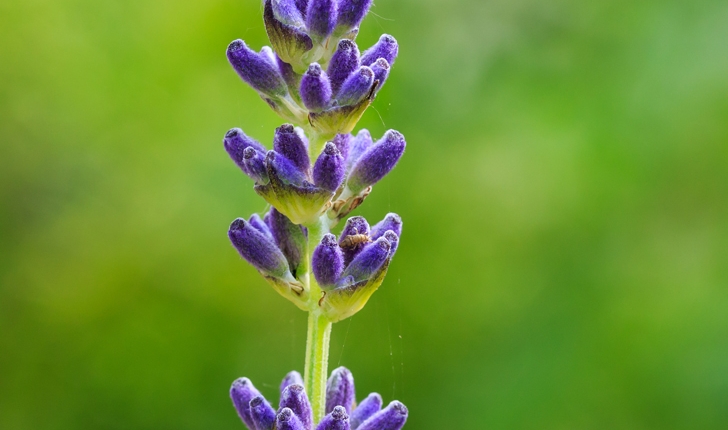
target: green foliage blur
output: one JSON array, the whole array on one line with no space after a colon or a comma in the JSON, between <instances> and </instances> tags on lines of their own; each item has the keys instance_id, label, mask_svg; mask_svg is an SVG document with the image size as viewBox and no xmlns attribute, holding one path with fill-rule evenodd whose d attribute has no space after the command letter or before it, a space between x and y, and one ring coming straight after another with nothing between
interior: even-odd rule
<instances>
[{"instance_id":1,"label":"green foliage blur","mask_svg":"<svg viewBox=\"0 0 728 430\"><path fill-rule=\"evenodd\" d=\"M402 46L392 76L360 124L377 136L394 127L409 139L405 157L356 213L376 221L392 210L405 219L403 240L384 284L361 313L334 326L330 367L345 365L354 372L360 399L373 390L402 401L411 409L407 429L726 429L728 420L728 3L720 0L674 1L378 0L357 41L365 49L384 32L394 34ZM235 125L268 145L280 120L231 70L224 55L228 42L239 37L258 48L267 43L258 0L169 1L7 0L0 3L0 429L198 429L243 429L228 399L229 384L246 375L275 403L279 381L291 369L303 370L306 315L278 296L230 247L225 232L232 219L266 209L249 181L226 156L220 140Z\"/></svg>"}]
</instances>

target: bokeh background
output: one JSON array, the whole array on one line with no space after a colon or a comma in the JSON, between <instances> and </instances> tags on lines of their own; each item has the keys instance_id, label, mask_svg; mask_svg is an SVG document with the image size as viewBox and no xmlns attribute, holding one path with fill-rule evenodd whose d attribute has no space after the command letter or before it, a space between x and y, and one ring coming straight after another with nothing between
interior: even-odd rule
<instances>
[{"instance_id":1,"label":"bokeh background","mask_svg":"<svg viewBox=\"0 0 728 430\"><path fill-rule=\"evenodd\" d=\"M374 390L409 405L409 429L728 429L728 2L717 0L678 1L378 0L357 41L366 48L384 32L396 35L402 48L391 78L360 124L378 136L392 127L408 138L408 152L393 173L379 184L358 213L376 221L392 210L405 219L404 239L384 284L361 313L334 326L331 363L353 369L360 398ZM237 125L268 145L281 120L232 72L223 54L228 43L239 36L257 48L267 43L258 0L169 1L7 0L0 3L0 417L1 429L243 429L226 394L233 378L247 375L272 399L285 372L303 367L306 316L274 293L228 244L225 232L231 220L266 208L246 177L228 160L220 141L226 130Z\"/></svg>"}]
</instances>

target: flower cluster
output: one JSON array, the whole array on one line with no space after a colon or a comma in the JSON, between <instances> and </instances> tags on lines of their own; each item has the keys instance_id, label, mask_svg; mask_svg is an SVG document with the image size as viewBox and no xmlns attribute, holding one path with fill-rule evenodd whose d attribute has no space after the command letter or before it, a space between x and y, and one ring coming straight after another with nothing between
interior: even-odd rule
<instances>
[{"instance_id":1,"label":"flower cluster","mask_svg":"<svg viewBox=\"0 0 728 430\"><path fill-rule=\"evenodd\" d=\"M400 430L407 420L408 410L401 402L393 401L384 408L381 396L377 393L371 393L357 405L355 395L354 379L350 371L342 366L332 372L326 385L325 417L315 426L315 430ZM314 430L314 423L311 405L303 387L303 381L299 372L291 371L283 380L280 387L280 400L278 410L274 409L247 378L241 378L233 382L230 393L234 405L241 419L250 430Z\"/></svg>"},{"instance_id":2,"label":"flower cluster","mask_svg":"<svg viewBox=\"0 0 728 430\"><path fill-rule=\"evenodd\" d=\"M370 7L372 0L266 0L264 6L264 23L273 48L265 47L259 52L255 52L239 39L229 44L227 51L227 58L239 76L259 93L275 112L287 120L299 124L307 124L311 131L326 141L337 134L350 133L385 82L398 53L398 44L391 35L383 35L376 44L361 54L354 40L358 31L358 26Z\"/></svg>"},{"instance_id":3,"label":"flower cluster","mask_svg":"<svg viewBox=\"0 0 728 430\"><path fill-rule=\"evenodd\" d=\"M392 170L406 150L404 135L391 129L376 141L366 129L350 134L387 79L399 52L395 38L383 34L373 46L361 53L355 42L359 25L370 8L372 0L264 0L264 19L271 46L256 52L239 39L231 42L226 55L235 72L288 122L275 129L271 151L236 127L224 135L223 146L235 164L254 181L254 190L271 206L265 214L236 219L229 227L228 237L241 256L258 270L278 293L309 313L304 379L294 371L283 381L280 407L276 412L245 377L235 381L230 393L240 416L251 430L382 430L398 430L405 424L407 409L396 400L383 409L380 395L372 394L355 407L353 376L344 368L336 369L326 383L331 324L356 314L380 286L401 240L402 220L397 214L389 214L373 226L360 216L349 217L338 238L330 230L363 202L376 184Z\"/></svg>"}]
</instances>

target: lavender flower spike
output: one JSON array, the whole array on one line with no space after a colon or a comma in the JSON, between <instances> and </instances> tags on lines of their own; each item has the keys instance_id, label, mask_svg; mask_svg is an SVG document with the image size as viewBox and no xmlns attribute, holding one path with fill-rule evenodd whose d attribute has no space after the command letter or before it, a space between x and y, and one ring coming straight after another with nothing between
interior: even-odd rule
<instances>
[{"instance_id":1,"label":"lavender flower spike","mask_svg":"<svg viewBox=\"0 0 728 430\"><path fill-rule=\"evenodd\" d=\"M257 396L250 401L249 406L251 416L257 430L273 430L276 420L276 415L275 411L263 396Z\"/></svg>"},{"instance_id":2,"label":"lavender flower spike","mask_svg":"<svg viewBox=\"0 0 728 430\"><path fill-rule=\"evenodd\" d=\"M301 421L290 408L283 408L278 414L276 418L276 430L310 430L310 427L305 427Z\"/></svg>"},{"instance_id":3,"label":"lavender flower spike","mask_svg":"<svg viewBox=\"0 0 728 430\"><path fill-rule=\"evenodd\" d=\"M369 93L374 82L374 73L371 68L365 66L360 68L353 74L342 84L341 88L336 96L336 100L340 106L354 105L364 99Z\"/></svg>"},{"instance_id":4,"label":"lavender flower spike","mask_svg":"<svg viewBox=\"0 0 728 430\"><path fill-rule=\"evenodd\" d=\"M228 234L231 241L242 257L257 269L266 275L282 279L288 281L296 282L289 270L288 262L283 254L272 241L242 218L238 218L231 224Z\"/></svg>"},{"instance_id":5,"label":"lavender flower spike","mask_svg":"<svg viewBox=\"0 0 728 430\"><path fill-rule=\"evenodd\" d=\"M342 279L349 276L353 277L354 282L359 282L367 280L377 273L387 260L390 249L390 243L383 237L378 239L373 243L365 247L352 261L346 268L342 274Z\"/></svg>"},{"instance_id":6,"label":"lavender flower spike","mask_svg":"<svg viewBox=\"0 0 728 430\"><path fill-rule=\"evenodd\" d=\"M317 160L314 166L313 173L314 184L319 187L329 191L336 191L343 182L345 175L345 162L344 158L334 143L328 142L323 151Z\"/></svg>"},{"instance_id":7,"label":"lavender flower spike","mask_svg":"<svg viewBox=\"0 0 728 430\"><path fill-rule=\"evenodd\" d=\"M312 63L301 79L300 92L301 98L306 108L315 112L319 112L327 108L330 102L332 94L332 89L328 77L318 63Z\"/></svg>"},{"instance_id":8,"label":"lavender flower spike","mask_svg":"<svg viewBox=\"0 0 728 430\"><path fill-rule=\"evenodd\" d=\"M396 401L392 401L388 406L372 416L364 422L358 427L358 430L400 430L404 425L408 416L408 409L400 402Z\"/></svg>"},{"instance_id":9,"label":"lavender flower spike","mask_svg":"<svg viewBox=\"0 0 728 430\"><path fill-rule=\"evenodd\" d=\"M359 25L368 12L372 2L372 0L339 0L338 8L337 27L336 34L344 34L349 30L359 26Z\"/></svg>"},{"instance_id":10,"label":"lavender flower spike","mask_svg":"<svg viewBox=\"0 0 728 430\"><path fill-rule=\"evenodd\" d=\"M370 66L376 62L380 58L384 58L390 66L393 65L398 53L398 45L396 40L392 35L385 34L380 37L377 43L362 54L361 61L362 65Z\"/></svg>"},{"instance_id":11,"label":"lavender flower spike","mask_svg":"<svg viewBox=\"0 0 728 430\"><path fill-rule=\"evenodd\" d=\"M336 238L333 234L326 234L322 239L320 244L315 248L312 259L312 269L317 282L323 290L333 288L344 269L344 258L341 249L338 245Z\"/></svg>"},{"instance_id":12,"label":"lavender flower spike","mask_svg":"<svg viewBox=\"0 0 728 430\"><path fill-rule=\"evenodd\" d=\"M350 415L350 424L351 430L355 430L365 421L370 417L381 410L383 402L381 396L377 393L372 393L359 403L354 411Z\"/></svg>"},{"instance_id":13,"label":"lavender flower spike","mask_svg":"<svg viewBox=\"0 0 728 430\"><path fill-rule=\"evenodd\" d=\"M252 416L250 408L250 402L253 399L261 395L248 378L239 378L233 382L230 390L230 394L233 404L241 419L245 423L248 428L252 430L256 429Z\"/></svg>"},{"instance_id":14,"label":"lavender flower spike","mask_svg":"<svg viewBox=\"0 0 728 430\"><path fill-rule=\"evenodd\" d=\"M341 86L346 80L359 66L359 51L356 44L352 41L347 39L342 39L339 43L337 49L330 60L328 68L328 75L331 82L331 89L334 94L338 93Z\"/></svg>"},{"instance_id":15,"label":"lavender flower spike","mask_svg":"<svg viewBox=\"0 0 728 430\"><path fill-rule=\"evenodd\" d=\"M347 413L351 413L355 403L355 392L354 379L352 373L346 368L342 366L333 371L327 382L326 393L326 413L331 413L335 407L342 407Z\"/></svg>"},{"instance_id":16,"label":"lavender flower spike","mask_svg":"<svg viewBox=\"0 0 728 430\"><path fill-rule=\"evenodd\" d=\"M329 414L324 417L316 428L316 430L350 430L350 426L349 417L345 408L341 406L336 406Z\"/></svg>"},{"instance_id":17,"label":"lavender flower spike","mask_svg":"<svg viewBox=\"0 0 728 430\"><path fill-rule=\"evenodd\" d=\"M290 409L300 421L305 429L311 429L313 425L313 417L311 407L303 386L294 384L286 388L281 395L279 410Z\"/></svg>"},{"instance_id":18,"label":"lavender flower spike","mask_svg":"<svg viewBox=\"0 0 728 430\"><path fill-rule=\"evenodd\" d=\"M309 35L316 41L322 41L332 34L336 23L336 4L335 0L309 0L306 15L306 23Z\"/></svg>"},{"instance_id":19,"label":"lavender flower spike","mask_svg":"<svg viewBox=\"0 0 728 430\"><path fill-rule=\"evenodd\" d=\"M252 87L260 93L273 97L284 97L287 93L287 87L276 66L270 62L268 58L253 51L241 40L238 39L230 43L227 49L227 56L230 63L241 78Z\"/></svg>"}]
</instances>

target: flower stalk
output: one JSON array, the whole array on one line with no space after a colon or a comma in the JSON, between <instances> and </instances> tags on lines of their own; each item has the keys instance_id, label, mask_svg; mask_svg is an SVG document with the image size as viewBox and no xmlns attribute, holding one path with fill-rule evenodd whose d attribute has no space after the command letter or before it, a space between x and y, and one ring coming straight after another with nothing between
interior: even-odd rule
<instances>
[{"instance_id":1,"label":"flower stalk","mask_svg":"<svg viewBox=\"0 0 728 430\"><path fill-rule=\"evenodd\" d=\"M371 0L265 0L263 21L272 46L255 51L239 38L228 45L227 57L235 72L286 122L275 130L271 151L236 127L227 132L223 141L225 149L239 169L253 180L255 190L270 206L266 214L253 214L249 219L237 218L230 226L228 236L242 258L254 266L275 291L309 314L303 378L295 371L288 374L281 386L281 401L276 411L244 377L234 382L230 395L241 419L252 430L400 430L407 418L407 408L396 400L383 408L381 396L373 392L356 408L353 377L346 368L338 368L327 379L330 336L333 324L360 311L382 283L400 241L403 226L399 215L389 214L373 226L360 216L349 217L338 237L330 230L362 204L374 186L392 170L404 153L406 143L403 134L390 129L376 142L367 130L351 133L388 78L399 51L396 39L383 34L375 45L361 53L355 41L359 26L372 4Z\"/></svg>"}]
</instances>

